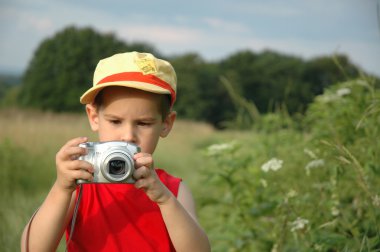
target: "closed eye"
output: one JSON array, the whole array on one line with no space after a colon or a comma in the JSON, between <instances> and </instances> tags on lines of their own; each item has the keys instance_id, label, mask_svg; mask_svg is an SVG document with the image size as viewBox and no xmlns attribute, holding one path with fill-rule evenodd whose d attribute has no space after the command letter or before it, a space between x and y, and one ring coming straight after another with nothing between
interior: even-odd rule
<instances>
[{"instance_id":1,"label":"closed eye","mask_svg":"<svg viewBox=\"0 0 380 252\"><path fill-rule=\"evenodd\" d=\"M121 124L121 120L109 120L110 123L114 125L118 125Z\"/></svg>"},{"instance_id":2,"label":"closed eye","mask_svg":"<svg viewBox=\"0 0 380 252\"><path fill-rule=\"evenodd\" d=\"M150 122L147 122L141 121L136 124L139 126L150 126L154 123Z\"/></svg>"}]
</instances>

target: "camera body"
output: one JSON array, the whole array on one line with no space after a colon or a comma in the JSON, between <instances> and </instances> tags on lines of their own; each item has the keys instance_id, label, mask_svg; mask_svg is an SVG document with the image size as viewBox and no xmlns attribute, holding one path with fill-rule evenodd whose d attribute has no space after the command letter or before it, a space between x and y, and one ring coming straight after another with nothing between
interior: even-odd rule
<instances>
[{"instance_id":1,"label":"camera body","mask_svg":"<svg viewBox=\"0 0 380 252\"><path fill-rule=\"evenodd\" d=\"M140 148L136 145L132 143L120 141L111 141L107 142L88 142L80 144L79 147L86 148L88 151L87 155L81 156L77 159L86 161L92 164L94 168L94 176L93 181L81 180L76 181L77 184L90 183L135 183L135 179L133 178L134 166L134 161L133 157L136 153L140 152Z\"/></svg>"}]
</instances>

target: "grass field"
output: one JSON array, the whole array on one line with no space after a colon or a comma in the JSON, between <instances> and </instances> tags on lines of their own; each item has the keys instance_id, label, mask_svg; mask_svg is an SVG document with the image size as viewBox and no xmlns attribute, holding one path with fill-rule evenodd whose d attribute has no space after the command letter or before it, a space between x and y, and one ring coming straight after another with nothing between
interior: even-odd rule
<instances>
[{"instance_id":1,"label":"grass field","mask_svg":"<svg viewBox=\"0 0 380 252\"><path fill-rule=\"evenodd\" d=\"M97 141L97 136L89 128L86 116L82 114L56 114L33 111L9 110L2 110L0 114L0 154L2 167L1 178L1 193L2 197L1 208L0 246L2 251L19 251L19 239L23 228L34 211L42 202L55 178L55 154L66 141L76 136L88 136L91 141ZM155 160L156 166L164 168L173 174L184 179L189 186L195 190L201 178L200 169L204 164L204 146L218 139L222 140L234 136L233 132L216 133L210 125L185 121L177 121L173 130L167 138L161 140L155 154ZM196 199L200 196L195 193Z\"/></svg>"},{"instance_id":2,"label":"grass field","mask_svg":"<svg viewBox=\"0 0 380 252\"><path fill-rule=\"evenodd\" d=\"M309 251L380 251L380 91L367 80L353 80L332 87L316 99L304 117L298 121L289 120L286 114L271 114L260 117L250 131L217 131L206 124L187 121L178 121L168 138L161 141L154 155L156 165L183 179L191 188L197 203L199 219L209 236L214 251L268 251L272 252ZM96 135L90 131L85 114L57 114L7 109L0 111L0 177L1 181L0 236L0 251L18 251L21 232L31 215L44 199L55 178L55 153L69 139L79 136L89 136L91 141L96 141ZM62 244L59 250L65 250Z\"/></svg>"}]
</instances>

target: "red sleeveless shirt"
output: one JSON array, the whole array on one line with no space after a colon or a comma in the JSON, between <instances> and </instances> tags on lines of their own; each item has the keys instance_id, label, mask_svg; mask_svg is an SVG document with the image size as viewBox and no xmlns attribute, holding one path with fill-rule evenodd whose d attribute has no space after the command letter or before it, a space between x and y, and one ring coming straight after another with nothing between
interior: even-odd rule
<instances>
[{"instance_id":1,"label":"red sleeveless shirt","mask_svg":"<svg viewBox=\"0 0 380 252\"><path fill-rule=\"evenodd\" d=\"M72 239L68 247L68 251L119 251L175 251L163 220L158 206L148 198L144 191L137 189L131 184L83 184L82 196L78 212ZM174 177L162 170L156 169L157 174L161 180L173 194L177 197L179 187L181 179ZM70 225L67 226L66 233L66 243L70 232Z\"/></svg>"}]
</instances>

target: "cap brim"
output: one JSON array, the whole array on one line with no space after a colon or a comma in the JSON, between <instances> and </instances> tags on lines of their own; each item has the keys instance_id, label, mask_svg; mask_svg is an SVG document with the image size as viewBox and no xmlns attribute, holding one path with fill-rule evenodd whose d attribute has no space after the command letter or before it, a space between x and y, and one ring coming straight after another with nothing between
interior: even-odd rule
<instances>
[{"instance_id":1,"label":"cap brim","mask_svg":"<svg viewBox=\"0 0 380 252\"><path fill-rule=\"evenodd\" d=\"M170 92L166 89L160 87L153 84L142 82L137 82L129 81L127 82L124 81L120 82L112 82L99 84L91 88L84 93L80 98L80 102L83 104L88 104L93 103L94 100L96 96L100 91L106 87L115 86L120 86L124 87L133 88L149 92L160 94L169 94L170 96Z\"/></svg>"}]
</instances>

